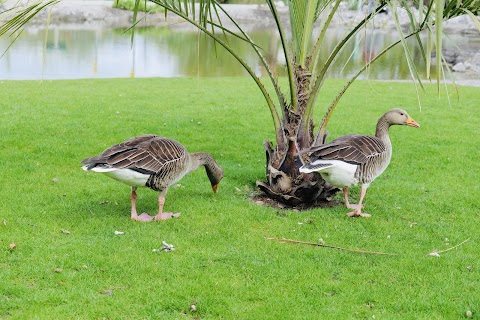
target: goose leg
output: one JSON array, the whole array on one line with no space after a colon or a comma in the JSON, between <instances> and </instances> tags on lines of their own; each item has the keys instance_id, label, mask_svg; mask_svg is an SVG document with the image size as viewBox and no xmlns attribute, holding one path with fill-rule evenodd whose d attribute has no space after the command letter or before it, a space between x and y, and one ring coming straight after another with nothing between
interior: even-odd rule
<instances>
[{"instance_id":1,"label":"goose leg","mask_svg":"<svg viewBox=\"0 0 480 320\"><path fill-rule=\"evenodd\" d=\"M347 213L348 216L353 217L371 217L371 215L366 213L362 213L361 211L362 205L363 200L366 194L367 187L366 186L362 186L361 190L360 199L358 204L355 209L355 211Z\"/></svg>"},{"instance_id":2,"label":"goose leg","mask_svg":"<svg viewBox=\"0 0 480 320\"><path fill-rule=\"evenodd\" d=\"M131 219L136 221L147 222L153 220L153 217L147 214L148 213L143 213L140 215L137 214L136 207L136 200L137 196L136 191L137 187L132 186L131 191Z\"/></svg>"},{"instance_id":3,"label":"goose leg","mask_svg":"<svg viewBox=\"0 0 480 320\"><path fill-rule=\"evenodd\" d=\"M161 191L160 190L158 197L158 213L154 218L155 221L163 220L167 220L171 218L177 218L181 215L178 213L163 212L163 209L165 201L166 189Z\"/></svg>"},{"instance_id":4,"label":"goose leg","mask_svg":"<svg viewBox=\"0 0 480 320\"><path fill-rule=\"evenodd\" d=\"M349 199L348 194L349 190L348 187L344 187L343 190L345 202L347 208L352 209L357 209L358 206L362 206L360 207L363 208L363 206L360 201L360 204L353 204L349 203Z\"/></svg>"}]
</instances>

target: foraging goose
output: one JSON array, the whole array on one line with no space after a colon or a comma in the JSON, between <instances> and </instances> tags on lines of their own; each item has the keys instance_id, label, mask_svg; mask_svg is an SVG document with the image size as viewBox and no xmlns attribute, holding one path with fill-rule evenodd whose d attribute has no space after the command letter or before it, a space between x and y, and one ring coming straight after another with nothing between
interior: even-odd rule
<instances>
[{"instance_id":1,"label":"foraging goose","mask_svg":"<svg viewBox=\"0 0 480 320\"><path fill-rule=\"evenodd\" d=\"M223 177L223 171L210 154L206 153L195 153L189 154L185 147L178 142L174 140L154 135L142 135L130 139L107 149L97 156L84 159L80 162L86 164L82 169L88 171L100 172L114 179L131 186L131 219L139 221L164 220L180 215L176 214L163 212L165 196L169 187L180 180L184 175L195 170L200 166L205 166L207 175L211 183L212 189L216 192L218 184ZM158 213L153 217L145 213L137 215L136 206L136 191L138 187L147 187L159 192L158 199Z\"/></svg>"},{"instance_id":2,"label":"foraging goose","mask_svg":"<svg viewBox=\"0 0 480 320\"><path fill-rule=\"evenodd\" d=\"M389 135L389 127L392 125L406 125L414 127L421 126L416 122L403 109L395 108L385 113L379 120L377 124L375 136L361 135L346 135L335 139L330 143L314 147L309 150L311 162L302 166L300 172L308 173L316 171L330 184L343 189L346 207L355 210L346 214L352 217L370 217L370 215L361 212L362 204L367 189L370 183L381 174L389 165L392 153L392 147ZM348 188L361 182L361 192L358 205L350 204L348 198Z\"/></svg>"}]
</instances>

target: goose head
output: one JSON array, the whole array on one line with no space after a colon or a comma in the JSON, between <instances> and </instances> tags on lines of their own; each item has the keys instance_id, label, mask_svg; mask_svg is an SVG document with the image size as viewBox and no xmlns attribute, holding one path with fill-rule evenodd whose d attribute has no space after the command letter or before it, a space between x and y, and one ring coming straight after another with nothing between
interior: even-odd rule
<instances>
[{"instance_id":1,"label":"goose head","mask_svg":"<svg viewBox=\"0 0 480 320\"><path fill-rule=\"evenodd\" d=\"M405 110L398 108L394 108L386 113L384 116L385 119L389 125L404 125L411 126L417 128L421 126L415 121L415 120L411 118Z\"/></svg>"},{"instance_id":2,"label":"goose head","mask_svg":"<svg viewBox=\"0 0 480 320\"><path fill-rule=\"evenodd\" d=\"M190 154L191 163L189 167L189 171L195 170L200 166L204 166L213 191L216 192L218 187L219 182L221 181L224 175L223 169L219 165L212 156L211 154L204 152L199 152Z\"/></svg>"},{"instance_id":3,"label":"goose head","mask_svg":"<svg viewBox=\"0 0 480 320\"><path fill-rule=\"evenodd\" d=\"M219 165L215 163L215 165L205 167L207 175L212 187L212 189L216 194L218 186L218 185L224 176L224 173L222 169Z\"/></svg>"}]
</instances>

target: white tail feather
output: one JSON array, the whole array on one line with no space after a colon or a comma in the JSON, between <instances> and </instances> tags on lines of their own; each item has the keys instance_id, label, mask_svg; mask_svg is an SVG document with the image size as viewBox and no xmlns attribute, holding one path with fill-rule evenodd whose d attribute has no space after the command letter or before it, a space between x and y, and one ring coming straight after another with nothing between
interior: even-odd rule
<instances>
[{"instance_id":1,"label":"white tail feather","mask_svg":"<svg viewBox=\"0 0 480 320\"><path fill-rule=\"evenodd\" d=\"M321 161L323 160L318 160L300 167L299 171L303 173L309 173L324 170L328 168L330 168L334 166L331 162Z\"/></svg>"},{"instance_id":2,"label":"white tail feather","mask_svg":"<svg viewBox=\"0 0 480 320\"><path fill-rule=\"evenodd\" d=\"M85 171L91 171L103 173L108 172L110 172L114 171L119 170L111 167L101 166L96 166L90 169L88 167L90 166L86 165L81 168Z\"/></svg>"},{"instance_id":3,"label":"white tail feather","mask_svg":"<svg viewBox=\"0 0 480 320\"><path fill-rule=\"evenodd\" d=\"M141 187L145 187L150 175L126 168L120 169L110 167L107 165L98 165L88 170L88 165L82 167L83 170L88 171L92 171L96 172L103 173L107 176L116 180L124 183L131 186Z\"/></svg>"}]
</instances>

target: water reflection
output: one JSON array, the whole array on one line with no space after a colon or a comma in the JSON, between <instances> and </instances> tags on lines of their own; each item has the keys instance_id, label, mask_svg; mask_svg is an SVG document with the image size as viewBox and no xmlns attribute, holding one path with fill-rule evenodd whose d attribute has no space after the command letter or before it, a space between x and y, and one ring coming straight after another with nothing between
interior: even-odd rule
<instances>
[{"instance_id":1,"label":"water reflection","mask_svg":"<svg viewBox=\"0 0 480 320\"><path fill-rule=\"evenodd\" d=\"M189 31L174 31L164 28L145 28L137 29L133 46L129 35L120 30L78 30L50 29L47 35L44 29L27 29L0 60L0 79L51 79L131 77L229 76L246 75L242 67L220 46L215 46L198 33ZM330 76L346 78L354 75L359 68L372 59L386 46L390 44L392 35L376 30L366 30L358 35L356 39L346 46ZM378 60L362 78L379 79L409 79L410 75L403 49L399 46ZM284 72L279 40L274 30L262 30L251 35L263 49L268 60L280 75ZM254 69L257 74L265 74L253 51L245 43L232 42L234 48ZM332 30L327 33L327 39L321 53L325 60L345 31L339 30ZM419 64L421 70L424 66L420 49L412 44L410 53ZM3 52L8 46L11 39L0 37L0 48Z\"/></svg>"}]
</instances>

